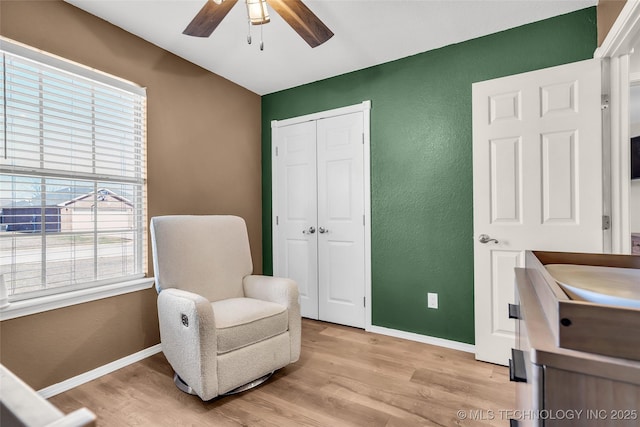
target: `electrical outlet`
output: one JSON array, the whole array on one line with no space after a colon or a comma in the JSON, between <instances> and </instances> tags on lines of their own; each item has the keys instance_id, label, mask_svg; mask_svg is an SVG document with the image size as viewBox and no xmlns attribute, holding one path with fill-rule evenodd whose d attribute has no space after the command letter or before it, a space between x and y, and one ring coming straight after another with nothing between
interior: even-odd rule
<instances>
[{"instance_id":1,"label":"electrical outlet","mask_svg":"<svg viewBox=\"0 0 640 427\"><path fill-rule=\"evenodd\" d=\"M438 294L436 293L429 293L428 292L427 297L428 295L427 308L438 309Z\"/></svg>"}]
</instances>

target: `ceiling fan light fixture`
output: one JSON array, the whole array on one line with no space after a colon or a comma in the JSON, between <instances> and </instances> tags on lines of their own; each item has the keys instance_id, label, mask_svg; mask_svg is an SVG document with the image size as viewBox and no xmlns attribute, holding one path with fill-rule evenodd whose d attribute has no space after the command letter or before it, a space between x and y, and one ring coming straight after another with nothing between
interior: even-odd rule
<instances>
[{"instance_id":1,"label":"ceiling fan light fixture","mask_svg":"<svg viewBox=\"0 0 640 427\"><path fill-rule=\"evenodd\" d=\"M249 20L252 25L261 25L270 22L270 18L268 13L266 0L246 0L247 9Z\"/></svg>"},{"instance_id":2,"label":"ceiling fan light fixture","mask_svg":"<svg viewBox=\"0 0 640 427\"><path fill-rule=\"evenodd\" d=\"M248 17L247 21L249 28L253 25L261 25L270 22L267 4L299 35L310 47L314 48L328 41L335 34L300 0L245 0ZM204 5L184 30L183 34L196 37L209 37L227 15L238 0L207 0ZM250 35L247 40L250 42Z\"/></svg>"}]
</instances>

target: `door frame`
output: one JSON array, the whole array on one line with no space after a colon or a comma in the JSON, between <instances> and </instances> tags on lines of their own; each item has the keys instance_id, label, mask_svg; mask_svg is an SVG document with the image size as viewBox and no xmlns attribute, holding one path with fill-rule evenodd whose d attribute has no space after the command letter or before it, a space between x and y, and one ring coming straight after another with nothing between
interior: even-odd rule
<instances>
[{"instance_id":1,"label":"door frame","mask_svg":"<svg viewBox=\"0 0 640 427\"><path fill-rule=\"evenodd\" d=\"M371 319L371 309L372 305L371 290L371 172L370 149L370 120L371 100L366 100L361 103L286 119L271 121L271 130L272 137L271 141L272 189L271 193L272 201L272 262L275 267L278 261L278 255L277 220L278 216L277 207L277 170L278 164L276 156L276 145L272 142L276 140L279 128L284 126L359 112L363 112L363 134L364 156L363 160L364 204L364 251L365 258L364 262L365 296L365 330L370 331L372 326Z\"/></svg>"},{"instance_id":2,"label":"door frame","mask_svg":"<svg viewBox=\"0 0 640 427\"><path fill-rule=\"evenodd\" d=\"M618 17L612 26L601 46L594 52L594 58L609 60L610 66L609 79L603 83L608 83L610 90L610 144L603 146L605 157L610 161L606 168L610 171L609 176L603 176L605 185L609 184L608 189L610 193L611 235L611 243L610 252L627 254L631 253L630 230L630 137L629 116L630 112L629 99L630 86L633 80L640 80L640 76L630 76L630 56L636 44L640 43L640 2L626 2Z\"/></svg>"}]
</instances>

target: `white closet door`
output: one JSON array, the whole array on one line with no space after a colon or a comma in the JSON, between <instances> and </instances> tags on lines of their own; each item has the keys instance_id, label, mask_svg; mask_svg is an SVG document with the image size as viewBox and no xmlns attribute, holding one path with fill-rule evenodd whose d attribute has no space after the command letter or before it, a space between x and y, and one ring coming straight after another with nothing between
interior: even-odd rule
<instances>
[{"instance_id":1,"label":"white closet door","mask_svg":"<svg viewBox=\"0 0 640 427\"><path fill-rule=\"evenodd\" d=\"M291 278L296 281L299 287L302 316L318 320L318 309L317 230L316 133L316 121L310 121L278 128L274 139L277 147L276 184L278 223L276 236L278 250L274 252L275 275Z\"/></svg>"},{"instance_id":2,"label":"white closet door","mask_svg":"<svg viewBox=\"0 0 640 427\"><path fill-rule=\"evenodd\" d=\"M363 328L366 322L364 301L369 276L366 244L365 209L368 205L365 161L364 127L368 120L368 110L361 109L357 111L350 107L272 123L274 149L273 153L274 275L291 278L297 282L300 290L302 316L342 324Z\"/></svg>"},{"instance_id":3,"label":"white closet door","mask_svg":"<svg viewBox=\"0 0 640 427\"><path fill-rule=\"evenodd\" d=\"M364 184L363 163L364 159L363 128L363 113L359 112L318 120L317 126L318 233L319 318L326 321L358 327L364 327L365 317L364 303L365 285L364 214Z\"/></svg>"}]
</instances>

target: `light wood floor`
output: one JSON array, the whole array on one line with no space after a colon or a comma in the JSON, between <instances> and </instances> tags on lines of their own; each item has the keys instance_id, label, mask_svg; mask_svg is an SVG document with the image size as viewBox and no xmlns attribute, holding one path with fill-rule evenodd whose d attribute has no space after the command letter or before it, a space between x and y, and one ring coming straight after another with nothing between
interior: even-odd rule
<instances>
[{"instance_id":1,"label":"light wood floor","mask_svg":"<svg viewBox=\"0 0 640 427\"><path fill-rule=\"evenodd\" d=\"M516 387L508 381L508 368L475 361L472 354L366 332L352 328L303 319L301 358L298 362L277 372L267 383L242 394L203 402L197 397L182 393L173 385L171 368L161 353L49 399L65 413L86 406L98 416L98 426L386 426L508 426L509 422L500 412L514 409ZM463 411L467 418L462 420L457 411Z\"/></svg>"}]
</instances>

